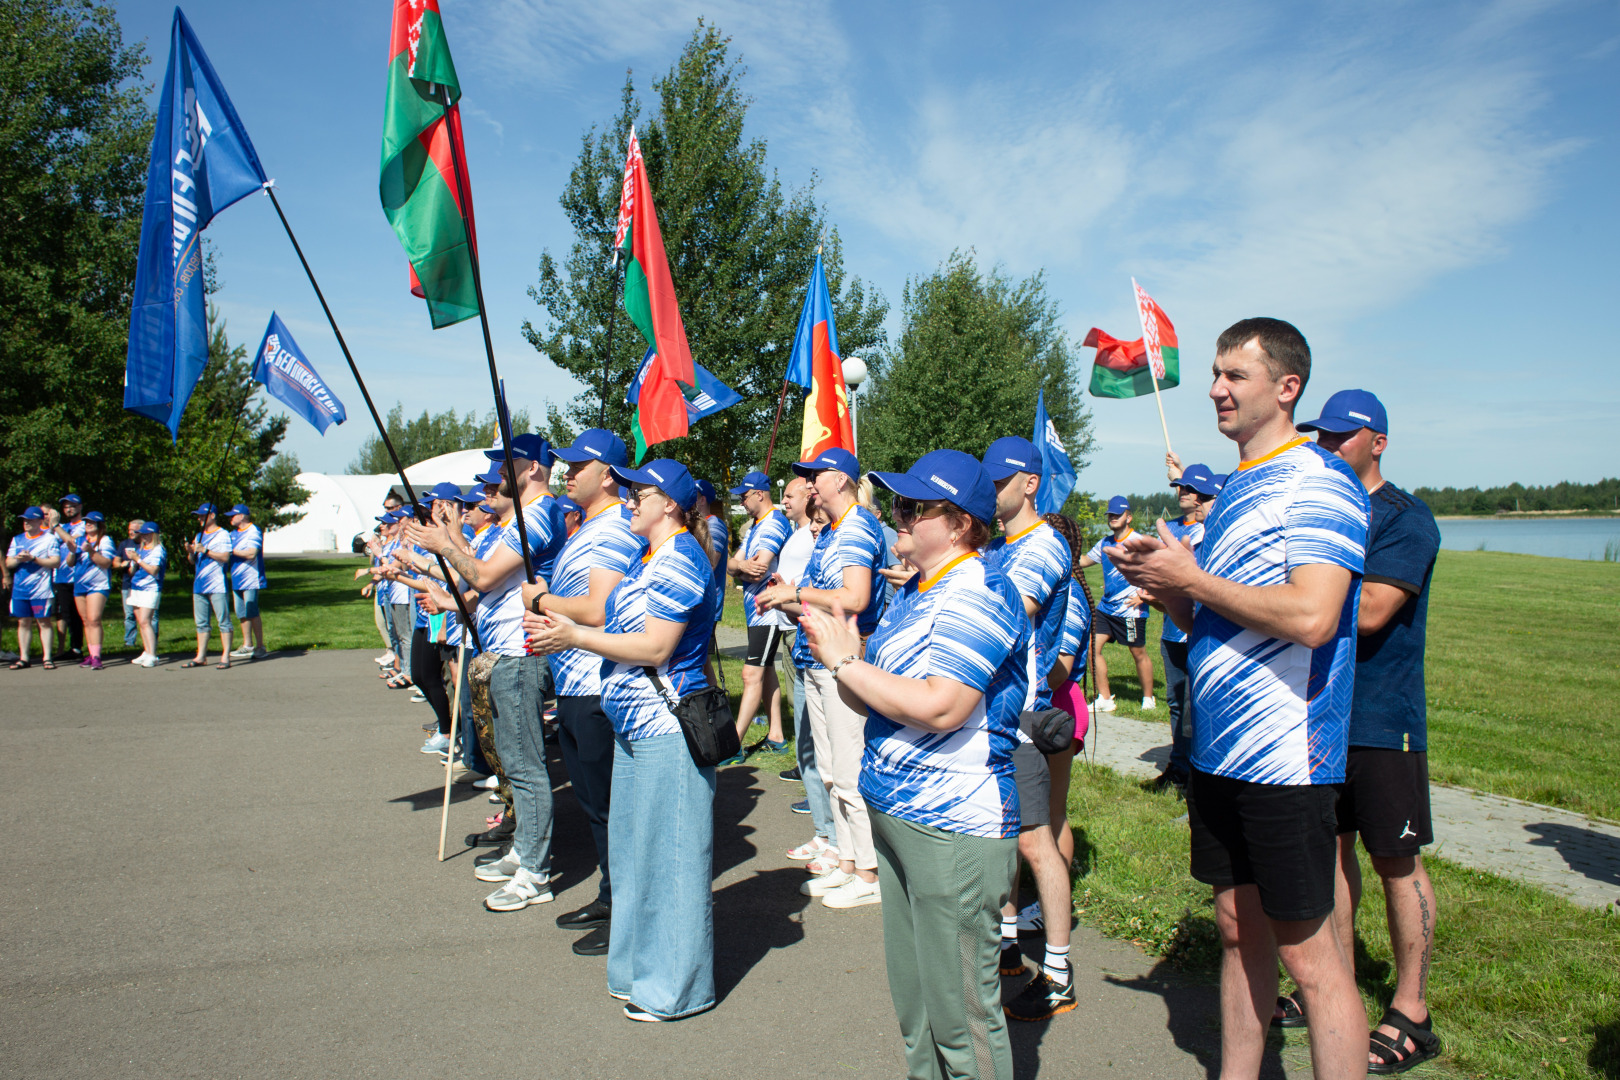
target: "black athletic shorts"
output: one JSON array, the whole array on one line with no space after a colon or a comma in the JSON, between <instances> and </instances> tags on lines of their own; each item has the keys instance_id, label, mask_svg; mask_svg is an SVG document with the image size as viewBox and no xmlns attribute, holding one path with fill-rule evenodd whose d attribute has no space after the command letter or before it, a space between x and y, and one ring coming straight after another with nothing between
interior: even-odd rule
<instances>
[{"instance_id":1,"label":"black athletic shorts","mask_svg":"<svg viewBox=\"0 0 1620 1080\"><path fill-rule=\"evenodd\" d=\"M1321 918L1334 910L1337 785L1278 785L1254 783L1208 774L1193 768L1186 793L1191 831L1191 873L1195 879L1213 886L1257 885L1264 913L1276 920L1299 921Z\"/></svg>"},{"instance_id":2,"label":"black athletic shorts","mask_svg":"<svg viewBox=\"0 0 1620 1080\"><path fill-rule=\"evenodd\" d=\"M744 662L745 666L766 667L773 665L779 644L788 630L782 627L773 625L750 625L748 629L747 654Z\"/></svg>"},{"instance_id":3,"label":"black athletic shorts","mask_svg":"<svg viewBox=\"0 0 1620 1080\"><path fill-rule=\"evenodd\" d=\"M1353 746L1348 751L1346 775L1337 810L1338 834L1359 833L1364 847L1370 855L1395 858L1418 855L1421 848L1433 842L1426 753Z\"/></svg>"},{"instance_id":4,"label":"black athletic shorts","mask_svg":"<svg viewBox=\"0 0 1620 1080\"><path fill-rule=\"evenodd\" d=\"M1032 743L1019 742L1011 755L1015 770L1015 782L1020 804L1020 827L1026 829L1050 824L1050 770L1046 758Z\"/></svg>"},{"instance_id":5,"label":"black athletic shorts","mask_svg":"<svg viewBox=\"0 0 1620 1080\"><path fill-rule=\"evenodd\" d=\"M1093 613L1091 632L1094 636L1101 635L1119 644L1130 646L1145 646L1147 633L1147 617L1124 617L1108 614L1094 608Z\"/></svg>"}]
</instances>

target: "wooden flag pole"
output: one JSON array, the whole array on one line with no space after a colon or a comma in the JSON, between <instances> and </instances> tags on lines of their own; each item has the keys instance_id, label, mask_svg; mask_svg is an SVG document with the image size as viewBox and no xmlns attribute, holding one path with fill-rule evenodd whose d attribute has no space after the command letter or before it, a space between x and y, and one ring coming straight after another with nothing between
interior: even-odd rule
<instances>
[{"instance_id":1,"label":"wooden flag pole","mask_svg":"<svg viewBox=\"0 0 1620 1080\"><path fill-rule=\"evenodd\" d=\"M458 648L457 678L455 688L455 695L451 707L450 747L445 766L445 778L438 850L438 861L444 862L448 815L451 794L454 751L457 744L459 716L459 708L466 676L467 660L464 640Z\"/></svg>"},{"instance_id":2,"label":"wooden flag pole","mask_svg":"<svg viewBox=\"0 0 1620 1080\"><path fill-rule=\"evenodd\" d=\"M1162 405L1162 399L1159 384L1154 370L1152 361L1150 357L1148 366L1154 389L1154 394L1165 442L1167 453L1173 453L1168 433L1168 429L1164 411Z\"/></svg>"}]
</instances>

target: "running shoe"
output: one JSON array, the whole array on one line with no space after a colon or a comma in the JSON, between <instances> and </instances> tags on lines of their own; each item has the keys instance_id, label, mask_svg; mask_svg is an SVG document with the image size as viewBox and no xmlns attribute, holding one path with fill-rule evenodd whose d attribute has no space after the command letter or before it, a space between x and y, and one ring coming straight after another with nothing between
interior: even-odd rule
<instances>
[{"instance_id":1,"label":"running shoe","mask_svg":"<svg viewBox=\"0 0 1620 1080\"><path fill-rule=\"evenodd\" d=\"M1077 1003L1072 976L1067 983L1060 984L1044 971L1035 976L1012 1001L1004 1005L1004 1011L1009 1018L1024 1021L1040 1021L1076 1008Z\"/></svg>"}]
</instances>

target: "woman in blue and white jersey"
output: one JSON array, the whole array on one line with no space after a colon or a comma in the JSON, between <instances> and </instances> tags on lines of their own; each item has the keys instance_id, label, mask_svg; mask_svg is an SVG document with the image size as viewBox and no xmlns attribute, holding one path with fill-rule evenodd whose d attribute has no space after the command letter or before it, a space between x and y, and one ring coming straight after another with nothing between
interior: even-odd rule
<instances>
[{"instance_id":1,"label":"woman in blue and white jersey","mask_svg":"<svg viewBox=\"0 0 1620 1080\"><path fill-rule=\"evenodd\" d=\"M715 769L695 766L672 708L680 699L705 687L704 660L718 601L704 516L696 511L698 491L685 466L660 458L637 470L614 466L612 476L629 489L630 529L649 544L608 596L603 629L587 628L555 613L531 621L530 647L541 654L579 648L602 656L601 703L616 733L608 843L613 910L607 967L608 993L627 1002L624 1015L636 1021L673 1020L707 1010L715 1004L711 882Z\"/></svg>"},{"instance_id":2,"label":"woman in blue and white jersey","mask_svg":"<svg viewBox=\"0 0 1620 1080\"><path fill-rule=\"evenodd\" d=\"M955 450L939 450L920 458L908 473L868 473L875 484L892 492L897 553L919 571L898 589L862 656L857 623L811 608L802 620L817 660L868 710L859 790L870 811L883 897L884 939L891 993L906 1043L909 1076L956 1075L1011 1077L1012 1065L998 971L1001 909L1010 899L1021 819L1012 761L1019 716L1028 688L1029 621L1018 593L1003 573L980 557L995 513L995 490L980 461Z\"/></svg>"},{"instance_id":3,"label":"woman in blue and white jersey","mask_svg":"<svg viewBox=\"0 0 1620 1080\"><path fill-rule=\"evenodd\" d=\"M74 569L74 591L75 603L85 630L87 655L79 666L96 670L102 670L101 656L103 639L102 618L111 583L110 574L117 551L111 539L106 536L104 516L98 511L92 511L84 518L84 531Z\"/></svg>"},{"instance_id":4,"label":"woman in blue and white jersey","mask_svg":"<svg viewBox=\"0 0 1620 1080\"><path fill-rule=\"evenodd\" d=\"M156 639L153 616L159 606L162 586L168 564L168 557L160 538L159 527L155 521L149 520L140 529L140 546L132 554L131 590L129 602L135 610L138 631L144 651L131 663L148 668L157 666Z\"/></svg>"},{"instance_id":5,"label":"woman in blue and white jersey","mask_svg":"<svg viewBox=\"0 0 1620 1080\"><path fill-rule=\"evenodd\" d=\"M1051 766L1050 819L1059 851L1067 864L1072 864L1074 856L1074 839L1067 812L1067 798L1072 776L1072 761L1075 753L1083 748L1083 741L1089 729L1089 712L1085 695L1085 677L1089 668L1094 599L1084 576L1080 553L1086 550L1081 529L1074 520L1056 512L1042 516L1068 543L1073 558L1071 596L1056 649L1057 657L1048 676L1048 684L1052 689L1052 705L1069 713L1075 720L1073 742L1065 752L1047 757Z\"/></svg>"}]
</instances>

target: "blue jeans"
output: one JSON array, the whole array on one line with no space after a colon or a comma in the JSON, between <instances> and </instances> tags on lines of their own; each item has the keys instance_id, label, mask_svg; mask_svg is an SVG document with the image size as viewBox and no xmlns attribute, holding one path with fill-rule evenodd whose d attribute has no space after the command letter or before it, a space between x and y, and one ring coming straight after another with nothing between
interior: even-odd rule
<instances>
[{"instance_id":1,"label":"blue jeans","mask_svg":"<svg viewBox=\"0 0 1620 1080\"><path fill-rule=\"evenodd\" d=\"M259 616L258 590L233 590L234 610L238 622L245 621Z\"/></svg>"},{"instance_id":2,"label":"blue jeans","mask_svg":"<svg viewBox=\"0 0 1620 1080\"><path fill-rule=\"evenodd\" d=\"M829 843L834 843L835 831L829 795L816 764L813 741L805 708L804 670L793 665L792 672L796 761L806 790L806 799L816 834Z\"/></svg>"},{"instance_id":3,"label":"blue jeans","mask_svg":"<svg viewBox=\"0 0 1620 1080\"><path fill-rule=\"evenodd\" d=\"M1172 732L1172 746L1166 774L1183 782L1190 776L1191 711L1187 670L1188 642L1175 642L1161 641L1161 656L1163 660L1169 715Z\"/></svg>"},{"instance_id":4,"label":"blue jeans","mask_svg":"<svg viewBox=\"0 0 1620 1080\"><path fill-rule=\"evenodd\" d=\"M231 628L227 595L223 593L206 594L194 593L193 598L194 623L199 634L207 634L211 628L210 614L217 623L222 634L229 635Z\"/></svg>"},{"instance_id":5,"label":"blue jeans","mask_svg":"<svg viewBox=\"0 0 1620 1080\"><path fill-rule=\"evenodd\" d=\"M541 656L508 657L502 655L491 670L489 693L494 716L491 730L511 790L516 821L513 842L521 866L540 877L542 882L549 880L553 818L552 790L545 763L540 717Z\"/></svg>"},{"instance_id":6,"label":"blue jeans","mask_svg":"<svg viewBox=\"0 0 1620 1080\"><path fill-rule=\"evenodd\" d=\"M714 768L697 769L680 732L631 741L616 736L612 775L609 844L613 914L607 964L607 989L660 1018L673 1019L710 1009L715 1003L712 892Z\"/></svg>"}]
</instances>

